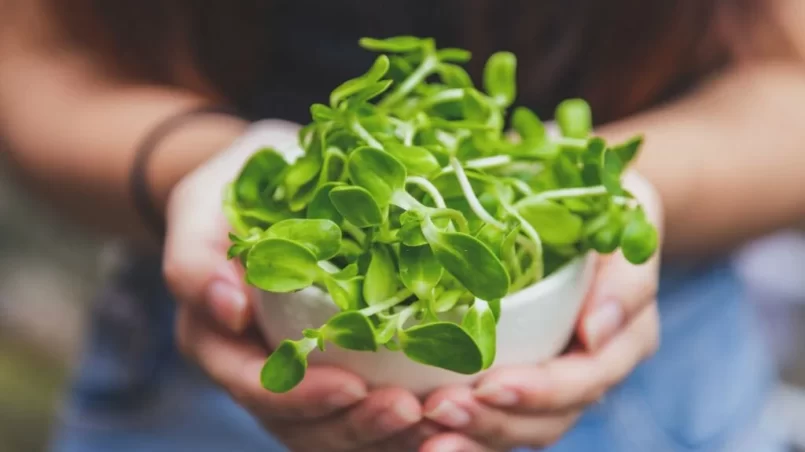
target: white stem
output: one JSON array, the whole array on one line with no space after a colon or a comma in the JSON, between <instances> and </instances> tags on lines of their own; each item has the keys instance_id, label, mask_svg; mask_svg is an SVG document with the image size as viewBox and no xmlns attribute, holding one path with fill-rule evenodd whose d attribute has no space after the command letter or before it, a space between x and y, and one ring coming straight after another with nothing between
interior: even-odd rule
<instances>
[{"instance_id":1,"label":"white stem","mask_svg":"<svg viewBox=\"0 0 805 452\"><path fill-rule=\"evenodd\" d=\"M381 143L374 138L359 122L356 118L351 121L351 130L355 133L370 146L380 150L385 150Z\"/></svg>"},{"instance_id":2,"label":"white stem","mask_svg":"<svg viewBox=\"0 0 805 452\"><path fill-rule=\"evenodd\" d=\"M438 190L431 182L424 178L419 176L411 176L406 179L406 183L408 183L416 185L423 189L434 201L438 208L446 208L446 204L442 196Z\"/></svg>"},{"instance_id":3,"label":"white stem","mask_svg":"<svg viewBox=\"0 0 805 452\"><path fill-rule=\"evenodd\" d=\"M390 298L379 303L375 304L363 309L360 311L363 315L368 317L391 308L401 303L411 296L414 293L407 289L402 289Z\"/></svg>"},{"instance_id":4,"label":"white stem","mask_svg":"<svg viewBox=\"0 0 805 452\"><path fill-rule=\"evenodd\" d=\"M506 230L506 228L504 224L493 217L484 209L474 192L473 192L471 184L457 158L451 157L450 162L465 196L469 204L471 209L480 219L486 223L491 224L498 228Z\"/></svg>"},{"instance_id":5,"label":"white stem","mask_svg":"<svg viewBox=\"0 0 805 452\"><path fill-rule=\"evenodd\" d=\"M464 163L464 168L475 169L482 169L500 166L508 164L512 162L511 157L506 155L495 155L497 156L486 157L469 160ZM441 170L441 173L451 173L455 170L451 167L446 167Z\"/></svg>"},{"instance_id":6,"label":"white stem","mask_svg":"<svg viewBox=\"0 0 805 452\"><path fill-rule=\"evenodd\" d=\"M553 190L540 193L532 197L531 199L547 200L556 199L562 199L586 197L607 195L607 190L604 186L600 185L599 186L571 188Z\"/></svg>"},{"instance_id":7,"label":"white stem","mask_svg":"<svg viewBox=\"0 0 805 452\"><path fill-rule=\"evenodd\" d=\"M531 268L534 270L536 279L538 280L542 279L544 271L543 254L543 247L541 239L538 233L531 224L526 221L515 209L509 206L505 206L507 212L513 216L519 221L524 232L531 240L535 246L534 261Z\"/></svg>"},{"instance_id":8,"label":"white stem","mask_svg":"<svg viewBox=\"0 0 805 452\"><path fill-rule=\"evenodd\" d=\"M422 205L418 200L404 190L396 190L392 195L390 203L405 210L413 210L426 207L427 206Z\"/></svg>"}]
</instances>

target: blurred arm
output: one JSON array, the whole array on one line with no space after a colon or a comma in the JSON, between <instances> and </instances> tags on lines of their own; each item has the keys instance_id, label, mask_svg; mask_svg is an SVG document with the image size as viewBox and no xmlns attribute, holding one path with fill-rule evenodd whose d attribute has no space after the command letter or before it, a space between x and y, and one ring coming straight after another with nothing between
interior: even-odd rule
<instances>
[{"instance_id":1,"label":"blurred arm","mask_svg":"<svg viewBox=\"0 0 805 452\"><path fill-rule=\"evenodd\" d=\"M686 98L657 109L600 128L600 134L619 140L635 133L645 133L646 141L635 168L654 183L660 193L666 208L665 255L701 255L728 250L744 241L775 230L801 224L805 218L805 118L801 110L805 102L805 32L801 26L805 19L805 3L795 0L776 0L778 17L798 56L774 62L755 62L737 66L709 82Z\"/></svg>"},{"instance_id":2,"label":"blurred arm","mask_svg":"<svg viewBox=\"0 0 805 452\"><path fill-rule=\"evenodd\" d=\"M151 86L114 75L105 62L95 60L83 49L70 45L60 36L56 21L49 17L43 1L0 0L0 137L18 174L35 191L76 219L100 230L136 239L148 237L149 232L142 226L131 202L128 181L135 146L155 124L174 113L210 100L211 96L200 91L173 87ZM229 144L246 125L241 121L221 116L207 116L194 120L170 135L155 152L149 165L148 178L153 196L162 208L172 186L186 173L207 157Z\"/></svg>"}]
</instances>

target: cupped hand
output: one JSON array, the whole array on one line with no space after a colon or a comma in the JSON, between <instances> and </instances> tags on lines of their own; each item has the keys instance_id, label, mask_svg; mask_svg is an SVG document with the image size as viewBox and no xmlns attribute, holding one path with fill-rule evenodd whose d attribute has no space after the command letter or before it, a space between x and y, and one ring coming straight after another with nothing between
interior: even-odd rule
<instances>
[{"instance_id":1,"label":"cupped hand","mask_svg":"<svg viewBox=\"0 0 805 452\"><path fill-rule=\"evenodd\" d=\"M541 365L508 367L493 371L481 378L474 387L457 386L440 389L429 396L424 406L425 417L449 429L427 440L420 450L424 452L443 452L506 451L519 446L546 447L556 442L573 426L586 407L600 400L608 390L619 383L642 361L654 353L659 343L659 324L656 296L659 274L659 257L656 253L647 263L638 266L632 265L619 253L600 257L594 283L580 317L577 329L578 344L568 353ZM659 228L662 224L662 210L658 195L650 185L638 175L630 173L624 183L642 203L650 221Z\"/></svg>"},{"instance_id":2,"label":"cupped hand","mask_svg":"<svg viewBox=\"0 0 805 452\"><path fill-rule=\"evenodd\" d=\"M252 309L259 293L246 285L239 264L226 258L229 228L222 212L223 186L234 178L247 157L262 145L273 145L279 149L296 143L298 126L283 122L267 122L260 125L262 131L256 143L237 143L187 175L172 191L168 205L167 220L168 229L164 257L164 276L178 303L176 338L180 351L250 412L279 440L294 451L389 451L414 449L434 430L408 428L422 420L421 404L411 393L399 388L384 388L370 391L362 379L351 373L332 367L310 366L302 384L285 394L270 393L260 385L260 370L269 353L252 323Z\"/></svg>"}]
</instances>

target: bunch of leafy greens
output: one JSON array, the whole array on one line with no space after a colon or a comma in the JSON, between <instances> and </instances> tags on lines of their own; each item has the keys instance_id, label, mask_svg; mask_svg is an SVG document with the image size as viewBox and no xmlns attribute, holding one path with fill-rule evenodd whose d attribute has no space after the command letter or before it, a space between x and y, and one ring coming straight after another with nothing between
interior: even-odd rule
<instances>
[{"instance_id":1,"label":"bunch of leafy greens","mask_svg":"<svg viewBox=\"0 0 805 452\"><path fill-rule=\"evenodd\" d=\"M549 135L540 119L529 108L517 107L508 115L516 94L516 57L504 51L493 55L484 67L483 91L476 88L461 64L471 59L468 51L453 48L437 49L433 40L406 36L382 40L361 39L361 47L382 53L366 73L335 88L328 103L311 106L312 122L299 132L303 155L291 163L275 150L263 148L254 154L228 189L225 210L232 226L230 257L242 260L250 284L268 292L285 293L316 286L327 292L341 311L318 329L306 329L299 340L284 340L269 357L262 372L262 386L273 392L289 391L304 378L308 353L329 343L349 350L376 351L380 347L400 351L416 362L471 375L491 366L495 358L496 326L503 297L535 283L572 260L591 250L608 254L619 248L630 262L643 264L657 248L657 234L634 197L620 185L623 170L639 150L641 136L613 146L591 135L592 115L585 101L573 98L560 104L554 115L561 134Z\"/></svg>"}]
</instances>

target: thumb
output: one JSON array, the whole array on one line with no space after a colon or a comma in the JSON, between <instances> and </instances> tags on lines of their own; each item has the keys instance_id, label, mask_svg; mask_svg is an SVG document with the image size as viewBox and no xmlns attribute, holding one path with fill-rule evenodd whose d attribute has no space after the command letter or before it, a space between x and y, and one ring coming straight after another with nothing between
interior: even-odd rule
<instances>
[{"instance_id":1,"label":"thumb","mask_svg":"<svg viewBox=\"0 0 805 452\"><path fill-rule=\"evenodd\" d=\"M180 303L186 303L198 309L207 310L218 322L237 333L243 331L251 319L251 307L255 301L258 291L245 284L243 268L237 260L227 260L229 226L222 212L223 196L225 185L234 179L247 158L262 147L273 147L286 154L299 153L293 146L297 140L298 126L282 121L262 121L254 124L231 146L188 175L176 186L171 194L167 214L167 233L163 258L163 273L168 286Z\"/></svg>"}]
</instances>

